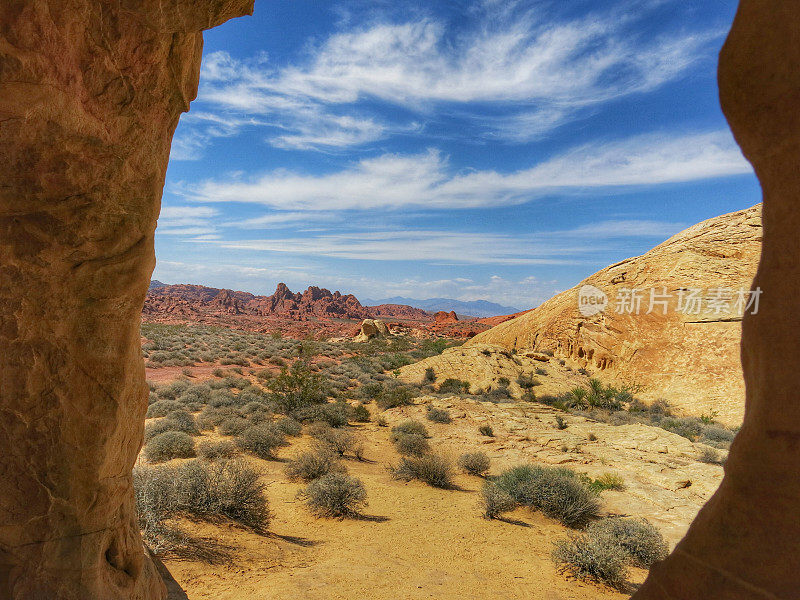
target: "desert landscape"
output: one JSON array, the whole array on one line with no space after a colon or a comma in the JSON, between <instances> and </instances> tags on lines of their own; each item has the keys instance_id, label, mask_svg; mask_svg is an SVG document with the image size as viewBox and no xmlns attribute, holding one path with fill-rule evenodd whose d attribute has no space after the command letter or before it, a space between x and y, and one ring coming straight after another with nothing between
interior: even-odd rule
<instances>
[{"instance_id":1,"label":"desert landscape","mask_svg":"<svg viewBox=\"0 0 800 600\"><path fill-rule=\"evenodd\" d=\"M681 600L796 600L800 595L800 411L798 405L800 338L800 216L799 9L791 0L548 2L539 0L423 2L196 0L93 2L89 0L6 0L0 7L0 473L0 600L249 600L253 598L487 598Z\"/></svg>"},{"instance_id":2,"label":"desert landscape","mask_svg":"<svg viewBox=\"0 0 800 600\"><path fill-rule=\"evenodd\" d=\"M614 543L594 530L621 523L657 561L683 537L696 514L721 483L727 452L739 427L744 401L740 382L735 328L741 319L690 318L706 327L695 339L687 335L684 322L652 318L620 326L612 313L582 318L573 290L467 340L446 337L425 311L398 306L392 316L408 319L388 326L353 297L315 290L296 296L284 289L269 299L193 286L158 286L145 303L142 344L150 393L143 450L138 462L140 517L145 538L189 598L369 597L448 598L622 598L643 582L649 562L613 553ZM760 240L759 206L693 226L646 254L599 272L580 284L609 285L622 269L631 285L675 287L688 272L705 285L743 286L752 274ZM226 478L224 468L246 469L264 505L257 526L232 510L181 506L174 481L199 476L185 465L198 469L223 469L211 478ZM344 477L341 499L328 489L318 501L343 504L318 507L310 488L334 484L330 477ZM508 483L527 469L544 473L546 492L534 492L532 481ZM293 322L317 324L327 336L292 337ZM717 363L705 361L706 370L688 370L687 364L714 347ZM708 403L709 385L690 393L698 378L724 385ZM656 370L647 355L658 348L669 350ZM688 356L680 344L699 344ZM364 317L360 327L343 323Z\"/></svg>"}]
</instances>

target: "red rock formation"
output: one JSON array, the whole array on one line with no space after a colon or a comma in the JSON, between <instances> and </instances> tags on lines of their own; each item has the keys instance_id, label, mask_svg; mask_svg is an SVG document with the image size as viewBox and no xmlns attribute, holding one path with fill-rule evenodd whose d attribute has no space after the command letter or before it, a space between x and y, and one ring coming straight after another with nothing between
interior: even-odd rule
<instances>
[{"instance_id":1,"label":"red rock formation","mask_svg":"<svg viewBox=\"0 0 800 600\"><path fill-rule=\"evenodd\" d=\"M154 600L164 598L165 588L143 549L135 510L131 471L142 442L147 393L139 343L139 317L154 264L153 238L174 128L197 92L203 30L252 11L252 0L146 0L134 1L56 0L4 0L0 5L0 223L0 521L0 597L4 600Z\"/></svg>"},{"instance_id":2,"label":"red rock formation","mask_svg":"<svg viewBox=\"0 0 800 600\"><path fill-rule=\"evenodd\" d=\"M430 321L430 314L421 309L405 305L393 304L381 304L383 305L371 306L366 307L369 312L376 317L385 318L405 319L423 321Z\"/></svg>"},{"instance_id":3,"label":"red rock formation","mask_svg":"<svg viewBox=\"0 0 800 600\"><path fill-rule=\"evenodd\" d=\"M443 311L437 311L434 315L434 319L436 323L453 323L458 322L459 319L454 311L447 312Z\"/></svg>"}]
</instances>

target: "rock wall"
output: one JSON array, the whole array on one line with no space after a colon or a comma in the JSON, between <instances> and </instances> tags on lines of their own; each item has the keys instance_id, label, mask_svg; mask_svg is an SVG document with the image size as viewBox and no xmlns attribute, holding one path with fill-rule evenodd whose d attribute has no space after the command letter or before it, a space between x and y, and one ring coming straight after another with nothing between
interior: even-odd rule
<instances>
[{"instance_id":1,"label":"rock wall","mask_svg":"<svg viewBox=\"0 0 800 600\"><path fill-rule=\"evenodd\" d=\"M754 284L764 290L759 314L745 316L743 323L742 362L746 387L745 422L731 449L721 487L699 513L686 536L665 561L654 567L635 600L768 599L797 599L800 588L800 555L797 551L800 529L797 513L800 503L800 369L797 364L800 351L800 208L797 203L800 196L800 110L800 5L794 0L741 0L734 24L720 56L719 77L721 103L738 143L755 169L763 189L763 251Z\"/></svg>"},{"instance_id":2,"label":"rock wall","mask_svg":"<svg viewBox=\"0 0 800 600\"><path fill-rule=\"evenodd\" d=\"M762 240L761 210L759 206L710 219L688 228L641 256L625 260L601 270L575 286L516 318L500 324L470 340L467 345L493 344L522 353L529 351L550 351L560 358L568 358L606 381L641 385L641 398L652 400L665 398L685 413L699 415L716 411L720 419L732 425L740 425L744 411L744 386L739 357L741 330L741 311L736 308L739 290L748 291L757 266ZM579 308L583 286L594 286L608 297L608 306L595 314L582 314ZM732 292L727 306L713 299L727 293L713 291L726 289ZM650 311L650 290L653 290L654 305ZM688 300L692 292L700 301ZM683 307L678 307L683 289Z\"/></svg>"},{"instance_id":3,"label":"rock wall","mask_svg":"<svg viewBox=\"0 0 800 600\"><path fill-rule=\"evenodd\" d=\"M166 590L143 550L136 519L130 473L142 441L147 391L139 345L139 316L154 263L153 239L172 136L180 115L196 95L202 47L202 30L252 11L252 0L4 0L0 6L0 233L0 555L0 598L19 600L130 600L163 598Z\"/></svg>"}]
</instances>

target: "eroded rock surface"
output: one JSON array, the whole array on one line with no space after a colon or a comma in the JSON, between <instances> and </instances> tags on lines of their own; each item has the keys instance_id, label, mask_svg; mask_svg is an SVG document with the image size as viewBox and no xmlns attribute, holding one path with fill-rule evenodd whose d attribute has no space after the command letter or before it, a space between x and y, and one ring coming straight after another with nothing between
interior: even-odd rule
<instances>
[{"instance_id":1,"label":"eroded rock surface","mask_svg":"<svg viewBox=\"0 0 800 600\"><path fill-rule=\"evenodd\" d=\"M163 598L165 589L150 560L145 558L135 513L130 471L141 444L147 393L139 344L139 316L154 263L153 239L172 136L179 117L196 94L202 48L202 30L252 11L252 0L147 0L139 2L98 2L87 0L5 0L0 9L0 256L0 598L19 600L131 600Z\"/></svg>"},{"instance_id":2,"label":"eroded rock surface","mask_svg":"<svg viewBox=\"0 0 800 600\"><path fill-rule=\"evenodd\" d=\"M685 413L697 415L718 411L720 419L731 424L740 424L744 409L744 387L739 356L741 329L740 290L749 291L761 248L761 210L759 206L704 221L678 234L641 256L626 260L601 270L574 287L552 298L537 308L496 326L468 341L466 346L488 344L523 354L533 351L548 351L584 367L604 380L620 383L634 383L643 386L642 398L653 400L663 397ZM585 317L578 309L580 289L588 284L607 294L609 303L605 311ZM639 303L638 311L618 312L618 308L631 309L633 301ZM692 289L701 291L701 300L691 300ZM724 290L731 291L726 304L714 300L728 294ZM650 311L651 289L655 303ZM682 296L682 311L677 305Z\"/></svg>"},{"instance_id":3,"label":"eroded rock surface","mask_svg":"<svg viewBox=\"0 0 800 600\"><path fill-rule=\"evenodd\" d=\"M797 233L800 228L800 177L797 166L800 161L800 112L796 109L800 96L800 44L796 43L800 26L800 6L792 0L742 0L732 29L720 56L719 77L721 103L738 143L754 167L763 188L763 251L754 284L764 290L760 313L743 318L742 361L747 392L744 426L733 443L720 489L701 510L685 537L665 561L655 566L635 598L641 600L750 599L797 599L800 588L800 556L796 550L800 539L800 520L796 518L800 500L800 411L797 394L800 383L796 357L800 356L800 248Z\"/></svg>"}]
</instances>

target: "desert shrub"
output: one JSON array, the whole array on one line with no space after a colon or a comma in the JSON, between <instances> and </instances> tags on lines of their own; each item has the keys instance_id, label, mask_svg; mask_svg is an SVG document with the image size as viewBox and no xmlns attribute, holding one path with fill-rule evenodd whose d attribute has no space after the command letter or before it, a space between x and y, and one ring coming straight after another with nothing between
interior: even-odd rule
<instances>
[{"instance_id":1,"label":"desert shrub","mask_svg":"<svg viewBox=\"0 0 800 600\"><path fill-rule=\"evenodd\" d=\"M391 439L397 451L402 455L423 455L430 451L430 446L426 438L417 434L410 434L400 433L398 434L393 434Z\"/></svg>"},{"instance_id":2,"label":"desert shrub","mask_svg":"<svg viewBox=\"0 0 800 600\"><path fill-rule=\"evenodd\" d=\"M176 458L189 458L195 456L194 441L192 437L185 433L177 431L166 431L155 436L149 440L144 449L147 460L152 463L162 462Z\"/></svg>"},{"instance_id":3,"label":"desert shrub","mask_svg":"<svg viewBox=\"0 0 800 600\"><path fill-rule=\"evenodd\" d=\"M702 448L699 455L697 460L702 463L719 465L724 462L719 452L711 448Z\"/></svg>"},{"instance_id":4,"label":"desert shrub","mask_svg":"<svg viewBox=\"0 0 800 600\"><path fill-rule=\"evenodd\" d=\"M236 405L236 397L227 389L213 389L207 405L216 408Z\"/></svg>"},{"instance_id":5,"label":"desert shrub","mask_svg":"<svg viewBox=\"0 0 800 600\"><path fill-rule=\"evenodd\" d=\"M391 431L393 435L402 434L412 434L424 437L430 437L426 428L421 422L413 420L406 420L393 427Z\"/></svg>"},{"instance_id":6,"label":"desert shrub","mask_svg":"<svg viewBox=\"0 0 800 600\"><path fill-rule=\"evenodd\" d=\"M275 449L285 444L285 436L277 427L272 424L266 424L249 427L240 433L236 438L236 443L242 450L247 451L263 459L273 459Z\"/></svg>"},{"instance_id":7,"label":"desert shrub","mask_svg":"<svg viewBox=\"0 0 800 600\"><path fill-rule=\"evenodd\" d=\"M501 515L514 509L518 506L518 502L513 498L504 490L500 488L492 482L486 481L481 489L481 493L484 509L484 517L490 519L498 518Z\"/></svg>"},{"instance_id":8,"label":"desert shrub","mask_svg":"<svg viewBox=\"0 0 800 600\"><path fill-rule=\"evenodd\" d=\"M198 456L207 460L229 459L234 457L238 452L237 448L235 443L229 440L222 440L220 441L205 441L199 444L197 448L197 452Z\"/></svg>"},{"instance_id":9,"label":"desert shrub","mask_svg":"<svg viewBox=\"0 0 800 600\"><path fill-rule=\"evenodd\" d=\"M482 435L489 437L494 437L494 434L493 429L490 425L486 424L487 425L481 425L479 428L479 433Z\"/></svg>"},{"instance_id":10,"label":"desert shrub","mask_svg":"<svg viewBox=\"0 0 800 600\"><path fill-rule=\"evenodd\" d=\"M540 367L535 369L535 374L541 376L546 376L548 373L546 369Z\"/></svg>"},{"instance_id":11,"label":"desert shrub","mask_svg":"<svg viewBox=\"0 0 800 600\"><path fill-rule=\"evenodd\" d=\"M555 418L556 424L556 428L560 430L565 430L568 426L568 425L564 418L559 415L558 414Z\"/></svg>"},{"instance_id":12,"label":"desert shrub","mask_svg":"<svg viewBox=\"0 0 800 600\"><path fill-rule=\"evenodd\" d=\"M173 425L163 418L156 421L145 424L144 435L144 441L145 443L154 437L164 432L173 430Z\"/></svg>"},{"instance_id":13,"label":"desert shrub","mask_svg":"<svg viewBox=\"0 0 800 600\"><path fill-rule=\"evenodd\" d=\"M488 401L497 403L506 401L511 398L511 393L507 386L500 386L495 388L488 391L486 395Z\"/></svg>"},{"instance_id":14,"label":"desert shrub","mask_svg":"<svg viewBox=\"0 0 800 600\"><path fill-rule=\"evenodd\" d=\"M599 493L606 490L610 490L621 491L625 489L625 486L623 478L617 474L611 473L604 473L589 484L591 488Z\"/></svg>"},{"instance_id":15,"label":"desert shrub","mask_svg":"<svg viewBox=\"0 0 800 600\"><path fill-rule=\"evenodd\" d=\"M668 553L668 546L662 535L657 528L644 519L639 520L628 518L606 518L588 525L585 535L599 539L606 539L619 546L635 565L644 568L648 568L654 563L665 558Z\"/></svg>"},{"instance_id":16,"label":"desert shrub","mask_svg":"<svg viewBox=\"0 0 800 600\"><path fill-rule=\"evenodd\" d=\"M366 498L366 489L360 480L342 473L329 473L313 481L303 490L302 495L312 512L320 516L343 517L356 515L363 508L367 505Z\"/></svg>"},{"instance_id":17,"label":"desert shrub","mask_svg":"<svg viewBox=\"0 0 800 600\"><path fill-rule=\"evenodd\" d=\"M310 432L317 442L318 447L332 452L340 456L348 454L360 460L363 458L363 443L360 438L350 431L328 427L315 428Z\"/></svg>"},{"instance_id":18,"label":"desert shrub","mask_svg":"<svg viewBox=\"0 0 800 600\"><path fill-rule=\"evenodd\" d=\"M715 425L708 425L703 428L700 440L701 442L720 448L726 449L729 447L735 436L734 432L726 428Z\"/></svg>"},{"instance_id":19,"label":"desert shrub","mask_svg":"<svg viewBox=\"0 0 800 600\"><path fill-rule=\"evenodd\" d=\"M236 414L227 417L220 421L217 427L220 434L228 436L234 436L253 426L247 419Z\"/></svg>"},{"instance_id":20,"label":"desert shrub","mask_svg":"<svg viewBox=\"0 0 800 600\"><path fill-rule=\"evenodd\" d=\"M269 383L273 399L282 412L291 413L304 407L325 402L328 394L324 379L321 375L313 372L307 362L303 360L298 360L289 368L284 368L279 375L273 378Z\"/></svg>"},{"instance_id":21,"label":"desert shrub","mask_svg":"<svg viewBox=\"0 0 800 600\"><path fill-rule=\"evenodd\" d=\"M362 404L357 404L353 409L352 413L352 417L353 421L358 422L369 422L371 418L370 412L367 407Z\"/></svg>"},{"instance_id":22,"label":"desert shrub","mask_svg":"<svg viewBox=\"0 0 800 600\"><path fill-rule=\"evenodd\" d=\"M388 422L384 416L382 415L378 415L377 419L376 417L376 422L379 427L388 427Z\"/></svg>"},{"instance_id":23,"label":"desert shrub","mask_svg":"<svg viewBox=\"0 0 800 600\"><path fill-rule=\"evenodd\" d=\"M211 388L203 383L186 388L176 399L177 401L185 405L198 404L205 404L211 399Z\"/></svg>"},{"instance_id":24,"label":"desert shrub","mask_svg":"<svg viewBox=\"0 0 800 600\"><path fill-rule=\"evenodd\" d=\"M295 416L301 421L308 422L319 422L326 423L332 427L343 427L347 425L352 415L352 408L349 404L342 402L335 402L305 407L295 412Z\"/></svg>"},{"instance_id":25,"label":"desert shrub","mask_svg":"<svg viewBox=\"0 0 800 600\"><path fill-rule=\"evenodd\" d=\"M430 421L437 423L447 424L453 422L449 412L445 409L441 409L429 406L426 413L426 418Z\"/></svg>"},{"instance_id":26,"label":"desert shrub","mask_svg":"<svg viewBox=\"0 0 800 600\"><path fill-rule=\"evenodd\" d=\"M533 465L521 465L507 470L495 479L495 484L519 504L540 510L547 516L557 519L569 527L581 527L597 517L600 506L596 494L590 489L585 480L580 479L575 472L565 468L537 466Z\"/></svg>"},{"instance_id":27,"label":"desert shrub","mask_svg":"<svg viewBox=\"0 0 800 600\"><path fill-rule=\"evenodd\" d=\"M156 392L159 397L163 399L175 400L180 395L189 387L189 383L182 380L177 380L165 386L157 388Z\"/></svg>"},{"instance_id":28,"label":"desert shrub","mask_svg":"<svg viewBox=\"0 0 800 600\"><path fill-rule=\"evenodd\" d=\"M589 579L606 583L611 586L620 589L624 587L628 574L626 566L626 554L620 547L606 538L597 538L582 534L572 535L566 540L561 540L556 543L552 557L558 568L559 572L568 574L578 579L584 580Z\"/></svg>"},{"instance_id":29,"label":"desert shrub","mask_svg":"<svg viewBox=\"0 0 800 600\"><path fill-rule=\"evenodd\" d=\"M408 481L417 479L431 486L446 489L452 487L452 466L449 460L439 455L423 455L417 456L402 457L398 466L391 468L392 476L397 479Z\"/></svg>"},{"instance_id":30,"label":"desert shrub","mask_svg":"<svg viewBox=\"0 0 800 600\"><path fill-rule=\"evenodd\" d=\"M472 475L481 476L488 472L491 462L489 457L485 452L479 451L463 453L457 461L458 466L467 473Z\"/></svg>"},{"instance_id":31,"label":"desert shrub","mask_svg":"<svg viewBox=\"0 0 800 600\"><path fill-rule=\"evenodd\" d=\"M275 425L279 431L290 437L298 437L302 432L302 424L291 417L286 417L277 421Z\"/></svg>"},{"instance_id":32,"label":"desert shrub","mask_svg":"<svg viewBox=\"0 0 800 600\"><path fill-rule=\"evenodd\" d=\"M690 417L683 418L666 418L661 420L659 426L668 431L675 433L692 441L696 441L703 431L703 423L698 419Z\"/></svg>"},{"instance_id":33,"label":"desert shrub","mask_svg":"<svg viewBox=\"0 0 800 600\"><path fill-rule=\"evenodd\" d=\"M453 378L447 378L438 386L438 392L444 394L461 394L468 393L470 388L469 382L467 382Z\"/></svg>"},{"instance_id":34,"label":"desert shrub","mask_svg":"<svg viewBox=\"0 0 800 600\"><path fill-rule=\"evenodd\" d=\"M423 383L433 384L436 380L436 375L435 370L431 367L426 367L423 378Z\"/></svg>"},{"instance_id":35,"label":"desert shrub","mask_svg":"<svg viewBox=\"0 0 800 600\"><path fill-rule=\"evenodd\" d=\"M183 405L173 399L162 399L150 404L147 409L146 418L153 418L164 417L169 413L178 410L183 409Z\"/></svg>"},{"instance_id":36,"label":"desert shrub","mask_svg":"<svg viewBox=\"0 0 800 600\"><path fill-rule=\"evenodd\" d=\"M530 374L520 374L516 380L517 384L524 390L530 389L541 384L537 379Z\"/></svg>"},{"instance_id":37,"label":"desert shrub","mask_svg":"<svg viewBox=\"0 0 800 600\"><path fill-rule=\"evenodd\" d=\"M332 472L345 472L345 468L337 459L336 455L327 449L323 448L319 448L313 451L304 452L288 462L285 467L285 472L290 480L298 480L311 481L319 478Z\"/></svg>"},{"instance_id":38,"label":"desert shrub","mask_svg":"<svg viewBox=\"0 0 800 600\"><path fill-rule=\"evenodd\" d=\"M197 423L194 416L184 410L177 410L169 413L162 421L166 422L170 427L171 430L177 431L181 431L190 435L199 435L199 431Z\"/></svg>"},{"instance_id":39,"label":"desert shrub","mask_svg":"<svg viewBox=\"0 0 800 600\"><path fill-rule=\"evenodd\" d=\"M383 410L411 404L415 394L410 388L400 385L385 386L376 401L379 407Z\"/></svg>"},{"instance_id":40,"label":"desert shrub","mask_svg":"<svg viewBox=\"0 0 800 600\"><path fill-rule=\"evenodd\" d=\"M152 390L149 392L148 399L148 405L150 405L158 401L159 399L158 395L153 391Z\"/></svg>"}]
</instances>

